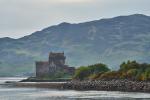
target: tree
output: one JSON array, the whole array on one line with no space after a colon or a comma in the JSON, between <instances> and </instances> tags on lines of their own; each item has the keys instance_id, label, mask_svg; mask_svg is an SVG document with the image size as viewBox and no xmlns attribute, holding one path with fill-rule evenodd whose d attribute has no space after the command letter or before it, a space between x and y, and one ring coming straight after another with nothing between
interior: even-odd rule
<instances>
[{"instance_id":1,"label":"tree","mask_svg":"<svg viewBox=\"0 0 150 100\"><path fill-rule=\"evenodd\" d=\"M74 79L83 80L88 77L90 73L88 67L81 66L83 67L79 67L78 70L77 68L75 74Z\"/></svg>"},{"instance_id":2,"label":"tree","mask_svg":"<svg viewBox=\"0 0 150 100\"><path fill-rule=\"evenodd\" d=\"M110 69L104 64L98 63L100 64L96 64L88 66L83 66L78 68L75 73L74 79L84 80L85 79L89 79L89 78L97 76L96 74L98 74L104 72L110 71Z\"/></svg>"}]
</instances>

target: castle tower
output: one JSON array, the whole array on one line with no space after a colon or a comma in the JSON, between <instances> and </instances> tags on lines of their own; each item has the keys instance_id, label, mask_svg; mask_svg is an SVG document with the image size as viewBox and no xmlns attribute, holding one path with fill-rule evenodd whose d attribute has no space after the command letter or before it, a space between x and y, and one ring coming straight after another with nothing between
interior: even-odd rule
<instances>
[{"instance_id":1,"label":"castle tower","mask_svg":"<svg viewBox=\"0 0 150 100\"><path fill-rule=\"evenodd\" d=\"M66 57L65 58L64 53L56 53L50 52L49 57L49 64L53 66L59 66L62 67L60 66L65 65L65 61Z\"/></svg>"},{"instance_id":2,"label":"castle tower","mask_svg":"<svg viewBox=\"0 0 150 100\"><path fill-rule=\"evenodd\" d=\"M75 68L73 67L69 67L66 65L65 64L66 56L65 58L64 52L62 53L56 53L50 52L49 55L49 60L47 61L40 61L36 62L36 77L42 77L53 76L58 73L63 72L70 74L73 74L75 70Z\"/></svg>"}]
</instances>

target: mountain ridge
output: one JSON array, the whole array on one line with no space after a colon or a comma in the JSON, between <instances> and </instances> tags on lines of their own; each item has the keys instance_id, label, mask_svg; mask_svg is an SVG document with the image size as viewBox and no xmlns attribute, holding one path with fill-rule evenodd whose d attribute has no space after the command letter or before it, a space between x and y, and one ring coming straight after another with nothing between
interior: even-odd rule
<instances>
[{"instance_id":1,"label":"mountain ridge","mask_svg":"<svg viewBox=\"0 0 150 100\"><path fill-rule=\"evenodd\" d=\"M127 60L137 60L143 62L148 62L150 59L149 57L150 53L148 50L150 49L149 42L150 44L150 17L142 14L135 14L127 16L121 16L110 18L103 19L80 23L70 23L64 22L57 25L51 26L35 32L30 35L18 39L6 38L0 38L0 67L1 68L0 72L0 76L11 75L23 75L27 73L34 73L34 62L40 60L46 60L47 56L50 51L60 52L64 51L67 57L67 64L74 66L88 65L100 62L108 64L108 66L114 69L118 68L121 62ZM10 69L12 73L9 73Z\"/></svg>"}]
</instances>

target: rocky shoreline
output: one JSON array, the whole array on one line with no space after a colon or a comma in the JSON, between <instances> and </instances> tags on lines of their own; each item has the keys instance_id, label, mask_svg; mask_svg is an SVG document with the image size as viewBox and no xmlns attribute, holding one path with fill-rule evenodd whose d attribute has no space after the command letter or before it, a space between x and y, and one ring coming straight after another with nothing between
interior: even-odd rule
<instances>
[{"instance_id":1,"label":"rocky shoreline","mask_svg":"<svg viewBox=\"0 0 150 100\"><path fill-rule=\"evenodd\" d=\"M14 86L21 87L35 87L44 88L61 89L78 90L84 91L85 90L90 90L107 91L114 91L131 92L145 92L150 93L150 82L146 81L139 81L123 80L95 80L93 81L78 81L62 82L19 82L13 83Z\"/></svg>"},{"instance_id":2,"label":"rocky shoreline","mask_svg":"<svg viewBox=\"0 0 150 100\"><path fill-rule=\"evenodd\" d=\"M92 90L107 91L116 91L131 92L148 92L149 94L150 90L150 82L142 81L138 81L122 80L97 80L93 81L74 81L68 82L63 84L63 88L66 89L81 90Z\"/></svg>"}]
</instances>

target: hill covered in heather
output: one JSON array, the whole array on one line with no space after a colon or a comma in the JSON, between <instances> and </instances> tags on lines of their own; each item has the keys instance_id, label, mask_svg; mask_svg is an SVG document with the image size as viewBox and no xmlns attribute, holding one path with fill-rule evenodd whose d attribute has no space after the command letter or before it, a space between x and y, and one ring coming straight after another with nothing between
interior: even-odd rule
<instances>
[{"instance_id":1,"label":"hill covered in heather","mask_svg":"<svg viewBox=\"0 0 150 100\"><path fill-rule=\"evenodd\" d=\"M110 68L114 69L119 68L119 66L123 61L130 60L136 60L140 62L150 62L150 16L139 14L133 14L135 15L123 16L119 16L117 17L98 20L82 23L74 24L66 23L62 23L58 25L48 27L40 31L35 32L28 36L23 37L18 39L6 38L0 38L0 76L28 75L34 72L34 62L38 60L48 60L48 54L50 51L57 52L64 52L67 57L67 63L71 66L75 66L88 65L101 62L107 64Z\"/></svg>"}]
</instances>

